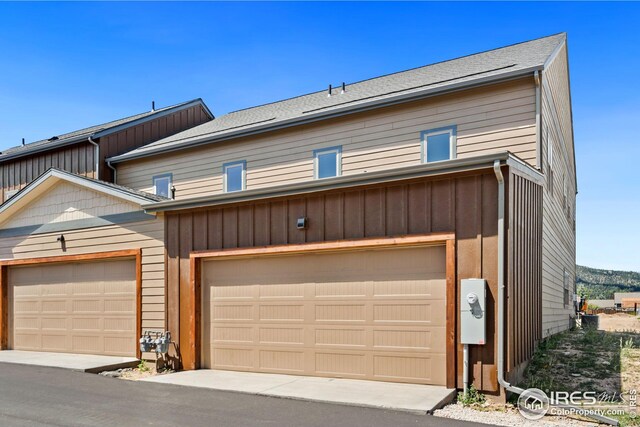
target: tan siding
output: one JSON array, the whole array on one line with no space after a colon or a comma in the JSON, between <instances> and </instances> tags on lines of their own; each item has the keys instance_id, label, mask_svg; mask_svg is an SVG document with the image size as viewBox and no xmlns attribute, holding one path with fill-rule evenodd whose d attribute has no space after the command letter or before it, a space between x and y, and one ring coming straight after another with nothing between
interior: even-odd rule
<instances>
[{"instance_id":1,"label":"tan siding","mask_svg":"<svg viewBox=\"0 0 640 427\"><path fill-rule=\"evenodd\" d=\"M139 205L127 202L121 199L100 193L66 182L61 182L47 192L42 196L25 207L18 216L13 217L3 224L1 228L9 228L60 222L65 221L76 220L140 210Z\"/></svg>"},{"instance_id":2,"label":"tan siding","mask_svg":"<svg viewBox=\"0 0 640 427\"><path fill-rule=\"evenodd\" d=\"M118 165L118 183L147 191L152 190L152 176L163 173L172 172L177 199L222 193L222 164L236 160L247 160L247 188L252 189L313 179L313 149L341 145L343 154L343 174L347 175L418 164L421 160L421 131L451 125L457 125L457 157L467 157L491 152L509 150L533 164L536 158L535 129L535 91L532 78L454 94L327 121L321 123L207 146L197 149L156 156L151 159L132 161Z\"/></svg>"},{"instance_id":3,"label":"tan siding","mask_svg":"<svg viewBox=\"0 0 640 427\"><path fill-rule=\"evenodd\" d=\"M154 220L127 224L105 226L64 232L66 247L66 251L62 251L60 243L56 240L60 233L49 233L0 239L0 259L19 259L111 251L142 248L142 329L163 331L165 326L165 307L164 296L165 292L164 267L165 254L164 245L164 220L162 216Z\"/></svg>"},{"instance_id":4,"label":"tan siding","mask_svg":"<svg viewBox=\"0 0 640 427\"><path fill-rule=\"evenodd\" d=\"M569 328L573 307L564 307L564 269L568 274L568 280L571 298L574 292L576 243L573 222L576 189L575 174L573 159L573 141L566 55L566 51L564 47L543 74L542 105L542 164L546 177L545 188L543 195L542 301L543 325L543 337ZM550 181L548 171L548 157L549 145L553 145L553 189L550 189ZM567 182L567 204L563 203L563 177Z\"/></svg>"}]
</instances>

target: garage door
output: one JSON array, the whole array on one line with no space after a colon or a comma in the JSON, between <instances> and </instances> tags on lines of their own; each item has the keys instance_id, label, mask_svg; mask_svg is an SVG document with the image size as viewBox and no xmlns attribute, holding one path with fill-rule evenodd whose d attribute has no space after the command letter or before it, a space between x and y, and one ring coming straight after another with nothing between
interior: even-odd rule
<instances>
[{"instance_id":1,"label":"garage door","mask_svg":"<svg viewBox=\"0 0 640 427\"><path fill-rule=\"evenodd\" d=\"M134 259L113 261L55 264L21 267L11 267L8 272L10 311L11 348L18 350L95 354L121 356L136 356L136 277Z\"/></svg>"},{"instance_id":2,"label":"garage door","mask_svg":"<svg viewBox=\"0 0 640 427\"><path fill-rule=\"evenodd\" d=\"M202 270L203 331L202 362L207 368L432 384L446 384L445 303L446 279L445 270L445 247L430 247L342 252L203 261Z\"/></svg>"}]
</instances>

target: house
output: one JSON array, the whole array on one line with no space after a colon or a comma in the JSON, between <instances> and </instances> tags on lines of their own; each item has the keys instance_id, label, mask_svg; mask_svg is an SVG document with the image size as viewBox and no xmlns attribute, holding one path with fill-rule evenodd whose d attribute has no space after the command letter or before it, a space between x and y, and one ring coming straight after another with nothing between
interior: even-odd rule
<instances>
[{"instance_id":1,"label":"house","mask_svg":"<svg viewBox=\"0 0 640 427\"><path fill-rule=\"evenodd\" d=\"M589 299L588 301L588 305L603 309L610 308L615 308L615 304L613 299Z\"/></svg>"},{"instance_id":2,"label":"house","mask_svg":"<svg viewBox=\"0 0 640 427\"><path fill-rule=\"evenodd\" d=\"M128 117L51 137L47 139L24 144L6 150L0 153L0 189L3 203L25 186L50 168L58 168L76 174L112 182L112 171L105 160L109 157L120 154L193 127L213 119L213 115L200 98L164 108L155 109L155 101L151 110Z\"/></svg>"},{"instance_id":3,"label":"house","mask_svg":"<svg viewBox=\"0 0 640 427\"><path fill-rule=\"evenodd\" d=\"M640 305L640 292L615 292L613 301L616 308L634 308L635 304Z\"/></svg>"},{"instance_id":4,"label":"house","mask_svg":"<svg viewBox=\"0 0 640 427\"><path fill-rule=\"evenodd\" d=\"M571 327L575 271L575 208L576 180L566 34L556 35L308 94L231 113L104 159L116 171L114 180L51 168L47 170L0 207L0 341L3 348L135 355L136 338L144 331L170 331L175 342L170 355L185 369L209 368L429 384L462 387L462 346L460 342L460 282L466 278L486 279L486 340L470 347L471 382L486 393L500 393L500 379L516 380L540 339Z\"/></svg>"}]
</instances>

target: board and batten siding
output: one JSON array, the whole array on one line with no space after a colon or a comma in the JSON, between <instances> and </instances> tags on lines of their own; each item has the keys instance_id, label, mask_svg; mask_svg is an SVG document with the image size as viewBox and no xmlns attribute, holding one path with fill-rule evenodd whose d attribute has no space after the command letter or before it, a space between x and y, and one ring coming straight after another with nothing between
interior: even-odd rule
<instances>
[{"instance_id":1,"label":"board and batten siding","mask_svg":"<svg viewBox=\"0 0 640 427\"><path fill-rule=\"evenodd\" d=\"M507 198L508 202L507 268L506 311L507 328L506 332L507 368L510 373L509 380L514 383L520 382L525 365L532 357L538 343L542 338L542 225L543 186L515 173L515 169L511 169L507 184L508 192Z\"/></svg>"},{"instance_id":2,"label":"board and batten siding","mask_svg":"<svg viewBox=\"0 0 640 427\"><path fill-rule=\"evenodd\" d=\"M95 148L91 145L87 143L79 143L54 150L53 150L0 163L0 187L2 190L2 201L5 201L5 192L10 191L19 190L51 168L56 168L80 175L95 178Z\"/></svg>"},{"instance_id":3,"label":"board and batten siding","mask_svg":"<svg viewBox=\"0 0 640 427\"><path fill-rule=\"evenodd\" d=\"M0 163L0 185L2 202L7 191L19 190L38 177L52 167L96 179L95 167L96 163L95 154L95 147L86 141L80 142L15 159L5 161ZM97 140L100 145L100 179L111 182L111 171L106 165L104 158L117 155L198 125L212 119L200 104L142 123L103 137Z\"/></svg>"},{"instance_id":4,"label":"board and batten siding","mask_svg":"<svg viewBox=\"0 0 640 427\"><path fill-rule=\"evenodd\" d=\"M568 282L571 300L575 290L576 243L574 223L576 195L575 166L573 156L573 141L566 44L543 73L542 82L541 164L546 178L543 194L542 271L542 327L543 337L568 329L571 325L571 317L574 312L572 300L567 307L564 303L564 280ZM549 146L552 146L552 158L553 180L549 176ZM566 180L567 198L565 203L563 184Z\"/></svg>"},{"instance_id":5,"label":"board and batten siding","mask_svg":"<svg viewBox=\"0 0 640 427\"><path fill-rule=\"evenodd\" d=\"M498 390L496 371L496 317L493 303L497 294L497 210L498 188L495 173L491 169L452 176L448 178L422 178L404 182L380 184L200 209L167 213L167 244L168 328L182 350L183 364L188 367L193 361L189 351L192 292L190 277L190 255L192 251L256 247L378 237L445 232L455 233L456 279L483 277L487 279L487 343L482 346L473 346L470 350L470 369L474 385L481 390L494 392ZM457 366L458 386L462 388L462 346L458 345L456 362ZM297 230L295 219L303 216L310 220L306 230Z\"/></svg>"},{"instance_id":6,"label":"board and batten siding","mask_svg":"<svg viewBox=\"0 0 640 427\"><path fill-rule=\"evenodd\" d=\"M152 179L155 174L172 173L177 200L222 193L222 165L230 161L245 160L247 164L247 190L313 180L313 150L336 146L342 146L342 174L349 175L421 164L421 131L452 125L457 126L457 158L508 150L535 166L536 156L535 101L535 86L532 77L464 91L306 125L165 154L160 154L147 159L130 160L117 165L119 184L150 192L153 187Z\"/></svg>"},{"instance_id":7,"label":"board and batten siding","mask_svg":"<svg viewBox=\"0 0 640 427\"><path fill-rule=\"evenodd\" d=\"M100 175L101 179L108 181L112 181L112 170L106 166L105 159L111 157L121 154L147 144L175 134L179 132L196 126L211 120L210 116L205 110L202 105L195 105L195 106L177 111L175 113L160 117L154 120L149 121L100 138L100 144L101 150Z\"/></svg>"},{"instance_id":8,"label":"board and batten siding","mask_svg":"<svg viewBox=\"0 0 640 427\"><path fill-rule=\"evenodd\" d=\"M21 259L105 252L129 249L142 249L142 330L165 331L165 274L164 217L160 215L156 219L138 222L64 231L66 250L61 250L61 244L57 240L59 232L0 238L0 259Z\"/></svg>"}]
</instances>

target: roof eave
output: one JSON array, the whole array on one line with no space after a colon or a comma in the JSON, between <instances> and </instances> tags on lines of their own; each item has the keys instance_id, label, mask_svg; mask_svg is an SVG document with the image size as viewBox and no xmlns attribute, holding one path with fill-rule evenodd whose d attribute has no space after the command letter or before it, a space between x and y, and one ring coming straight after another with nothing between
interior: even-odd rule
<instances>
[{"instance_id":1,"label":"roof eave","mask_svg":"<svg viewBox=\"0 0 640 427\"><path fill-rule=\"evenodd\" d=\"M172 200L141 205L146 212L159 212L207 207L275 198L280 197L314 193L331 190L418 178L484 169L491 169L497 159L502 164L517 168L525 172L534 182L541 183L542 175L529 165L524 163L510 152L502 152L467 158L428 164L423 164L401 168L344 176L328 179L308 181L234 193L227 193L181 200Z\"/></svg>"},{"instance_id":2,"label":"roof eave","mask_svg":"<svg viewBox=\"0 0 640 427\"><path fill-rule=\"evenodd\" d=\"M62 146L74 144L86 141L91 134L87 133L79 136L67 139L62 139L58 141L54 142L50 144L44 144L35 148L31 149L26 149L17 153L4 156L0 158L0 163L10 160L42 152L47 151L58 148Z\"/></svg>"},{"instance_id":3,"label":"roof eave","mask_svg":"<svg viewBox=\"0 0 640 427\"><path fill-rule=\"evenodd\" d=\"M94 182L61 170L50 168L33 181L23 188L15 195L5 202L0 205L0 216L25 197L35 188L51 177L60 179L106 194L141 205L154 201L153 200L117 189L103 185L98 182Z\"/></svg>"},{"instance_id":4,"label":"roof eave","mask_svg":"<svg viewBox=\"0 0 640 427\"><path fill-rule=\"evenodd\" d=\"M203 106L208 115L213 119L213 115L200 98L181 104L172 108L168 108L153 114L116 126L91 134L92 138L98 138L118 132L129 127L134 126L172 114L180 110L198 105Z\"/></svg>"},{"instance_id":5,"label":"roof eave","mask_svg":"<svg viewBox=\"0 0 640 427\"><path fill-rule=\"evenodd\" d=\"M48 144L43 144L32 149L27 148L22 151L2 157L0 156L0 163L14 159L55 149L64 146L84 142L90 137L96 139L111 134L115 133L124 129L144 123L176 112L185 108L189 108L196 105L201 105L210 118L214 119L213 115L202 99L199 98L194 100L147 116L116 126L112 127L96 132L88 132L75 137L64 139Z\"/></svg>"},{"instance_id":6,"label":"roof eave","mask_svg":"<svg viewBox=\"0 0 640 427\"><path fill-rule=\"evenodd\" d=\"M275 123L271 123L252 127L249 129L226 133L217 138L210 135L203 136L182 144L177 143L167 148L160 147L146 152L136 153L131 152L106 159L113 164L190 148L203 144L219 142L300 125L370 110L412 101L447 93L524 77L542 69L542 65L536 66L498 75L481 78L468 82L456 83L437 88L427 89L398 95L378 100L373 100L344 107L279 121Z\"/></svg>"}]
</instances>

